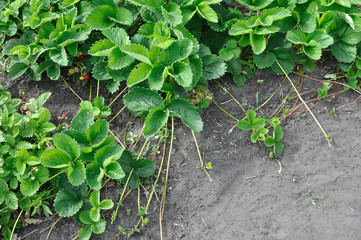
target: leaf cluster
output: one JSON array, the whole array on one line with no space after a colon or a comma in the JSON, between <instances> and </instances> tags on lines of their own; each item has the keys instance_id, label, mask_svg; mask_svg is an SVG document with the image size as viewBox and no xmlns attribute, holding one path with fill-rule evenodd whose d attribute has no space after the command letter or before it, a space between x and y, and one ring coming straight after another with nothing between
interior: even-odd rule
<instances>
[{"instance_id":1,"label":"leaf cluster","mask_svg":"<svg viewBox=\"0 0 361 240\"><path fill-rule=\"evenodd\" d=\"M31 99L25 103L21 100L12 98L9 92L0 89L0 206L0 220L2 227L2 233L5 239L9 239L14 224L13 213L19 209L26 212L32 211L31 215L43 213L48 217L52 214L48 199L55 195L53 210L63 217L74 216L80 224L85 225L79 232L80 239L89 239L93 233L98 234L104 232L106 224L101 215L101 211L113 208L114 204L112 200L105 199L101 200L100 192L105 180L117 180L121 181L127 176L132 175L129 187L134 188L139 188L140 178L152 176L156 167L154 162L148 159L133 159L132 153L116 145L114 136L108 136L109 130L109 123L101 118L110 115L110 108L104 105L104 98L98 97L92 102L82 102L78 113L73 119L68 129L50 136L56 129L55 125L49 122L51 118L50 111L42 106L50 96L50 93L44 93L37 99Z\"/></svg>"},{"instance_id":2,"label":"leaf cluster","mask_svg":"<svg viewBox=\"0 0 361 240\"><path fill-rule=\"evenodd\" d=\"M283 132L280 126L279 127L280 122L278 118L273 118L267 121L263 118L256 118L256 113L252 110L247 110L247 120L240 120L237 125L241 130L252 130L251 137L250 137L252 142L255 143L262 140L267 147L273 147L273 154L275 157L279 157L282 154L284 147L283 143L280 141L283 137ZM269 131L268 127L266 125L273 127L273 135L271 136L268 135Z\"/></svg>"}]
</instances>

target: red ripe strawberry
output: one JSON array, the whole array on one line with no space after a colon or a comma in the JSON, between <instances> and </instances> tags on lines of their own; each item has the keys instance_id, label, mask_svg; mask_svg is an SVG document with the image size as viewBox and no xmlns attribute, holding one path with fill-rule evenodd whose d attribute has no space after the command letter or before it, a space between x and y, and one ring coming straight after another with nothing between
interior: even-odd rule
<instances>
[{"instance_id":1,"label":"red ripe strawberry","mask_svg":"<svg viewBox=\"0 0 361 240\"><path fill-rule=\"evenodd\" d=\"M85 54L84 54L80 52L79 53L77 57L77 60L81 61L82 60L85 58Z\"/></svg>"},{"instance_id":2,"label":"red ripe strawberry","mask_svg":"<svg viewBox=\"0 0 361 240\"><path fill-rule=\"evenodd\" d=\"M26 102L26 99L24 98L22 98L22 102Z\"/></svg>"},{"instance_id":3,"label":"red ripe strawberry","mask_svg":"<svg viewBox=\"0 0 361 240\"><path fill-rule=\"evenodd\" d=\"M66 114L62 114L63 119L64 118L67 118L67 115Z\"/></svg>"},{"instance_id":4,"label":"red ripe strawberry","mask_svg":"<svg viewBox=\"0 0 361 240\"><path fill-rule=\"evenodd\" d=\"M80 78L80 80L85 81L83 82L87 82L89 79L89 75L87 73L83 74Z\"/></svg>"}]
</instances>

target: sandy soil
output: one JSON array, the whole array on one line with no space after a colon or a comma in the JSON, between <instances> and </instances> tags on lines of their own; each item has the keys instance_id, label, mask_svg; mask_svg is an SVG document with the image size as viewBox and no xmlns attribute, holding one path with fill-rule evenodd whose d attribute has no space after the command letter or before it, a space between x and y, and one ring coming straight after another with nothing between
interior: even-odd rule
<instances>
[{"instance_id":1,"label":"sandy soil","mask_svg":"<svg viewBox=\"0 0 361 240\"><path fill-rule=\"evenodd\" d=\"M324 136L310 115L302 113L286 118L281 125L283 129L285 150L279 160L283 166L280 174L278 162L268 158L269 149L259 144L252 144L249 139L249 134L236 128L229 135L228 130L235 124L234 120L226 115L213 104L201 114L205 123L203 132L196 134L204 160L212 162L213 168L209 172L214 182L210 182L206 174L196 168L200 164L191 131L177 120L170 170L170 178L163 224L164 239L211 240L265 239L270 240L274 239L347 240L361 239L361 163L359 155L361 129L358 125L361 117L360 104L356 103L336 111L337 119L330 116L330 110L351 102L358 97L357 93L349 91L316 106L313 111L326 131L333 136L332 148L329 148ZM48 80L35 82L25 79L13 81L0 77L4 87L12 92L16 97L19 90L24 90L27 97L35 97L46 91L52 91L53 95L46 105L55 117L65 112L70 118L76 114L79 101L61 80L56 82ZM282 76L261 74L260 78L265 80L263 84L257 87L256 81L249 81L243 88L235 88L226 76L220 82L247 109L256 107L255 90L259 92L259 104L263 103L273 92L282 80ZM105 233L91 239L126 239L119 235L118 224L129 230L136 224L137 194L134 190L125 201L116 222L112 225L108 225ZM159 203L155 197L151 207L150 222L140 234L133 235L130 239L145 240L160 239L159 228ZM215 101L240 120L245 115L239 106L219 87L213 84L212 89L215 95ZM49 239L74 239L80 226L68 219L62 219L54 228ZM40 233L41 230L48 226L59 217L55 216L39 224L31 226L19 232L17 236L23 239L46 239L47 231ZM259 113L270 115L282 101L291 88L286 79L281 89L268 104L261 108ZM129 112L124 112L114 123L112 130L117 134L123 129L130 116ZM302 92L314 90L323 84L305 78ZM117 200L121 189L114 187L104 189L103 196ZM321 79L325 74L333 72L324 67L309 75ZM83 98L88 98L89 89L73 86L75 91ZM137 133L143 124L138 120L134 120L128 130ZM303 95L306 100L317 97L316 91ZM120 100L114 107L114 113L123 106ZM291 108L295 99L286 103L286 107ZM290 76L295 83L299 77L295 74ZM126 209L133 209L129 218L126 213ZM161 156L157 156L156 160L159 164ZM306 108L300 107L300 112Z\"/></svg>"}]
</instances>

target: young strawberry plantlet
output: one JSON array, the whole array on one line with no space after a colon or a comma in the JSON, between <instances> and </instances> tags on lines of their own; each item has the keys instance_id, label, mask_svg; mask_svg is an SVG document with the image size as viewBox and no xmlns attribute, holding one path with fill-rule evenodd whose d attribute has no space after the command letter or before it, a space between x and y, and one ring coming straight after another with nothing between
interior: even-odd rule
<instances>
[{"instance_id":1,"label":"young strawberry plantlet","mask_svg":"<svg viewBox=\"0 0 361 240\"><path fill-rule=\"evenodd\" d=\"M283 133L281 128L278 124L274 127L273 136L268 136L264 141L264 142L267 147L272 147L273 145L273 152L275 156L275 157L279 157L282 154L284 147L283 143L279 141L283 138Z\"/></svg>"}]
</instances>

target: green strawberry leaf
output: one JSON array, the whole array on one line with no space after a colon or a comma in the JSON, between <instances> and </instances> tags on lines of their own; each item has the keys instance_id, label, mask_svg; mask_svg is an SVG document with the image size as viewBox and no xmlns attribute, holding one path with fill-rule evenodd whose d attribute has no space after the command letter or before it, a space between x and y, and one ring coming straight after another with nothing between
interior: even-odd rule
<instances>
[{"instance_id":1,"label":"green strawberry leaf","mask_svg":"<svg viewBox=\"0 0 361 240\"><path fill-rule=\"evenodd\" d=\"M143 177L148 177L155 173L154 172L156 168L156 164L152 161L149 159L140 159L136 161L131 163L131 165L135 170L138 176Z\"/></svg>"},{"instance_id":2,"label":"green strawberry leaf","mask_svg":"<svg viewBox=\"0 0 361 240\"><path fill-rule=\"evenodd\" d=\"M349 63L355 60L357 52L357 49L355 45L351 45L341 41L334 43L331 48L332 53L336 58L339 62Z\"/></svg>"},{"instance_id":3,"label":"green strawberry leaf","mask_svg":"<svg viewBox=\"0 0 361 240\"><path fill-rule=\"evenodd\" d=\"M186 38L184 39L178 40L176 41L171 45L161 54L159 58L160 62L166 66L171 66L174 62L185 59L187 57L192 53L193 48L193 44L191 40Z\"/></svg>"},{"instance_id":4,"label":"green strawberry leaf","mask_svg":"<svg viewBox=\"0 0 361 240\"><path fill-rule=\"evenodd\" d=\"M33 170L33 175L38 182L41 183L41 184L46 182L47 180L48 182L49 176L49 169L43 166L39 165L40 166L36 166L36 170L34 172Z\"/></svg>"},{"instance_id":5,"label":"green strawberry leaf","mask_svg":"<svg viewBox=\"0 0 361 240\"><path fill-rule=\"evenodd\" d=\"M38 190L40 185L38 184L40 183L36 180L30 180L26 178L24 179L22 179L20 185L20 189L21 193L25 196L31 196L35 194Z\"/></svg>"},{"instance_id":6,"label":"green strawberry leaf","mask_svg":"<svg viewBox=\"0 0 361 240\"><path fill-rule=\"evenodd\" d=\"M85 179L85 168L84 163L78 160L74 162L69 164L68 174L68 178L70 183L75 186L77 186L83 183Z\"/></svg>"},{"instance_id":7,"label":"green strawberry leaf","mask_svg":"<svg viewBox=\"0 0 361 240\"><path fill-rule=\"evenodd\" d=\"M149 58L149 50L144 47L144 46L136 44L126 44L128 45L123 45L121 48L122 51L132 57L140 61L149 65L152 65L152 63Z\"/></svg>"},{"instance_id":8,"label":"green strawberry leaf","mask_svg":"<svg viewBox=\"0 0 361 240\"><path fill-rule=\"evenodd\" d=\"M308 40L315 40L321 47L322 48L326 48L334 43L334 39L329 35L325 32L321 30L315 30L315 31L308 35Z\"/></svg>"},{"instance_id":9,"label":"green strawberry leaf","mask_svg":"<svg viewBox=\"0 0 361 240\"><path fill-rule=\"evenodd\" d=\"M173 27L178 25L182 23L183 18L182 16L182 12L180 8L177 4L170 2L165 7L165 9L162 5L161 10L162 8L162 14L165 20Z\"/></svg>"},{"instance_id":10,"label":"green strawberry leaf","mask_svg":"<svg viewBox=\"0 0 361 240\"><path fill-rule=\"evenodd\" d=\"M129 55L125 55L120 49L120 47L115 47L110 54L108 61L108 67L111 69L115 70L122 69L127 67L134 62L134 58L130 57Z\"/></svg>"},{"instance_id":11,"label":"green strawberry leaf","mask_svg":"<svg viewBox=\"0 0 361 240\"><path fill-rule=\"evenodd\" d=\"M131 12L128 9L124 8L115 8L114 15L115 16L108 16L109 18L110 19L116 22L124 25L128 25L128 26L132 24L133 20L133 16Z\"/></svg>"},{"instance_id":12,"label":"green strawberry leaf","mask_svg":"<svg viewBox=\"0 0 361 240\"><path fill-rule=\"evenodd\" d=\"M206 3L200 3L196 8L199 15L203 17L205 19L211 22L216 23L218 22L218 17L215 11Z\"/></svg>"},{"instance_id":13,"label":"green strawberry leaf","mask_svg":"<svg viewBox=\"0 0 361 240\"><path fill-rule=\"evenodd\" d=\"M67 217L75 215L81 208L83 205L83 201L81 195L75 191L71 189L63 189L58 192L58 193L55 199L54 204L55 210L59 215L63 217Z\"/></svg>"},{"instance_id":14,"label":"green strawberry leaf","mask_svg":"<svg viewBox=\"0 0 361 240\"><path fill-rule=\"evenodd\" d=\"M102 219L97 222L95 222L91 225L92 231L96 234L100 234L104 232L106 228L106 224L105 220Z\"/></svg>"},{"instance_id":15,"label":"green strawberry leaf","mask_svg":"<svg viewBox=\"0 0 361 240\"><path fill-rule=\"evenodd\" d=\"M102 31L102 32L107 38L108 39L116 45L118 46L122 46L130 43L129 37L124 29L120 28L110 28L112 29L107 29Z\"/></svg>"},{"instance_id":16,"label":"green strawberry leaf","mask_svg":"<svg viewBox=\"0 0 361 240\"><path fill-rule=\"evenodd\" d=\"M51 149L46 151L40 156L40 158L41 164L45 166L45 167L54 168L61 168L68 167L70 160L71 162L71 157L69 154L62 150L56 149Z\"/></svg>"},{"instance_id":17,"label":"green strawberry leaf","mask_svg":"<svg viewBox=\"0 0 361 240\"><path fill-rule=\"evenodd\" d=\"M96 163L92 163L86 166L86 180L90 187L95 190L100 190L101 186L101 181L104 175L104 173L101 169L99 165Z\"/></svg>"},{"instance_id":18,"label":"green strawberry leaf","mask_svg":"<svg viewBox=\"0 0 361 240\"><path fill-rule=\"evenodd\" d=\"M220 57L224 60L227 61L232 59L233 58L237 58L239 57L241 53L241 49L237 46L237 41L233 39L231 39L226 43L226 47L221 49L219 53Z\"/></svg>"},{"instance_id":19,"label":"green strawberry leaf","mask_svg":"<svg viewBox=\"0 0 361 240\"><path fill-rule=\"evenodd\" d=\"M202 131L203 125L202 119L201 118L195 107L190 103L188 101L181 99L175 99L170 102L165 108L169 109L170 113L180 117L184 124L194 131L197 132Z\"/></svg>"},{"instance_id":20,"label":"green strawberry leaf","mask_svg":"<svg viewBox=\"0 0 361 240\"><path fill-rule=\"evenodd\" d=\"M114 49L115 45L113 42L108 39L103 39L93 44L91 48L88 53L93 56L105 56L103 57L109 56L113 49Z\"/></svg>"},{"instance_id":21,"label":"green strawberry leaf","mask_svg":"<svg viewBox=\"0 0 361 240\"><path fill-rule=\"evenodd\" d=\"M313 16L309 13L305 13L300 16L300 20L299 25L302 31L308 33L312 33L316 28L316 20L314 16Z\"/></svg>"},{"instance_id":22,"label":"green strawberry leaf","mask_svg":"<svg viewBox=\"0 0 361 240\"><path fill-rule=\"evenodd\" d=\"M18 201L19 201L14 192L8 191L5 195L5 203L8 207L9 208L13 210L16 210L18 207Z\"/></svg>"},{"instance_id":23,"label":"green strawberry leaf","mask_svg":"<svg viewBox=\"0 0 361 240\"><path fill-rule=\"evenodd\" d=\"M278 141L276 141L274 145L274 152L277 157L278 157L282 154L284 147L283 143Z\"/></svg>"},{"instance_id":24,"label":"green strawberry leaf","mask_svg":"<svg viewBox=\"0 0 361 240\"><path fill-rule=\"evenodd\" d=\"M108 18L115 15L115 9L108 5L103 5L94 9L88 16L85 21L87 25L95 29L101 30L111 28L115 23L112 19Z\"/></svg>"},{"instance_id":25,"label":"green strawberry leaf","mask_svg":"<svg viewBox=\"0 0 361 240\"><path fill-rule=\"evenodd\" d=\"M80 154L80 150L78 145L76 141L69 136L64 134L56 134L54 138L54 144L57 148L62 150L69 154L70 155L72 160L76 160L79 156Z\"/></svg>"},{"instance_id":26,"label":"green strawberry leaf","mask_svg":"<svg viewBox=\"0 0 361 240\"><path fill-rule=\"evenodd\" d=\"M295 44L304 44L308 42L308 39L306 34L300 29L297 29L287 32L286 36L287 40Z\"/></svg>"},{"instance_id":27,"label":"green strawberry leaf","mask_svg":"<svg viewBox=\"0 0 361 240\"><path fill-rule=\"evenodd\" d=\"M273 137L269 136L265 139L265 141L264 142L267 147L269 147L273 146L275 141L274 141Z\"/></svg>"},{"instance_id":28,"label":"green strawberry leaf","mask_svg":"<svg viewBox=\"0 0 361 240\"><path fill-rule=\"evenodd\" d=\"M307 44L305 44L302 48L305 54L309 57L314 60L319 60L321 58L322 52L321 46L314 40L312 40Z\"/></svg>"},{"instance_id":29,"label":"green strawberry leaf","mask_svg":"<svg viewBox=\"0 0 361 240\"><path fill-rule=\"evenodd\" d=\"M274 128L274 134L273 132L274 138L274 140L277 141L281 140L283 137L283 133L282 128L278 125L277 124Z\"/></svg>"},{"instance_id":30,"label":"green strawberry leaf","mask_svg":"<svg viewBox=\"0 0 361 240\"><path fill-rule=\"evenodd\" d=\"M193 76L192 71L188 64L186 64L182 62L176 62L172 64L172 65L168 70L168 74L174 78L178 84L184 87L189 87L192 83Z\"/></svg>"},{"instance_id":31,"label":"green strawberry leaf","mask_svg":"<svg viewBox=\"0 0 361 240\"><path fill-rule=\"evenodd\" d=\"M266 51L258 55L254 55L254 62L258 68L263 69L269 67L274 63L276 59L276 55L275 54L271 52L266 52Z\"/></svg>"},{"instance_id":32,"label":"green strawberry leaf","mask_svg":"<svg viewBox=\"0 0 361 240\"><path fill-rule=\"evenodd\" d=\"M94 207L90 210L89 214L92 221L96 222L100 220L100 209L96 207Z\"/></svg>"},{"instance_id":33,"label":"green strawberry leaf","mask_svg":"<svg viewBox=\"0 0 361 240\"><path fill-rule=\"evenodd\" d=\"M250 0L237 0L238 3L251 9L257 11L262 9L266 7L272 3L274 1L272 0L256 0L258 1Z\"/></svg>"},{"instance_id":34,"label":"green strawberry leaf","mask_svg":"<svg viewBox=\"0 0 361 240\"><path fill-rule=\"evenodd\" d=\"M165 106L163 100L163 98L156 92L149 89L141 88L135 88L131 90L130 89L129 93L124 96L123 101L126 106L132 111L149 111L156 107L159 107L164 108Z\"/></svg>"},{"instance_id":35,"label":"green strawberry leaf","mask_svg":"<svg viewBox=\"0 0 361 240\"><path fill-rule=\"evenodd\" d=\"M64 47L60 47L57 49L50 50L49 55L51 59L53 62L58 64L62 66L64 66L68 65L68 61L66 52Z\"/></svg>"},{"instance_id":36,"label":"green strawberry leaf","mask_svg":"<svg viewBox=\"0 0 361 240\"><path fill-rule=\"evenodd\" d=\"M9 78L12 79L16 79L20 77L28 70L29 66L27 64L20 62L18 62L11 66L10 70L9 71Z\"/></svg>"},{"instance_id":37,"label":"green strawberry leaf","mask_svg":"<svg viewBox=\"0 0 361 240\"><path fill-rule=\"evenodd\" d=\"M95 155L95 160L100 166L104 166L104 162L115 161L119 159L122 155L124 150L124 148L118 146L112 145L108 145L110 146L106 146L97 151L97 152Z\"/></svg>"},{"instance_id":38,"label":"green strawberry leaf","mask_svg":"<svg viewBox=\"0 0 361 240\"><path fill-rule=\"evenodd\" d=\"M78 231L79 238L82 240L89 240L92 234L92 230L90 225L88 226L83 228Z\"/></svg>"},{"instance_id":39,"label":"green strawberry leaf","mask_svg":"<svg viewBox=\"0 0 361 240\"><path fill-rule=\"evenodd\" d=\"M90 127L87 132L86 135L88 142L92 144L92 147L96 147L100 145L106 138L108 134L109 130L109 123L105 120L100 120L96 122L91 126Z\"/></svg>"},{"instance_id":40,"label":"green strawberry leaf","mask_svg":"<svg viewBox=\"0 0 361 240\"><path fill-rule=\"evenodd\" d=\"M114 204L112 200L102 200L104 201L100 202L99 207L102 209L107 210L113 208Z\"/></svg>"},{"instance_id":41,"label":"green strawberry leaf","mask_svg":"<svg viewBox=\"0 0 361 240\"><path fill-rule=\"evenodd\" d=\"M164 111L162 107L156 107L150 111L146 119L145 120L145 125L143 133L145 138L148 138L155 135L163 126L168 120L169 114L169 110L167 109Z\"/></svg>"},{"instance_id":42,"label":"green strawberry leaf","mask_svg":"<svg viewBox=\"0 0 361 240\"><path fill-rule=\"evenodd\" d=\"M263 35L258 35L251 33L250 36L250 42L253 50L255 54L259 54L263 52L266 48L266 44L265 39Z\"/></svg>"},{"instance_id":43,"label":"green strawberry leaf","mask_svg":"<svg viewBox=\"0 0 361 240\"><path fill-rule=\"evenodd\" d=\"M132 69L129 76L127 80L127 86L130 87L142 82L147 79L150 74L152 68L151 66L147 64L142 62L143 63L140 63Z\"/></svg>"},{"instance_id":44,"label":"green strawberry leaf","mask_svg":"<svg viewBox=\"0 0 361 240\"><path fill-rule=\"evenodd\" d=\"M246 20L238 20L238 21L234 23L229 31L229 34L234 36L238 35L242 35L249 34L253 32L252 28L248 27L247 24Z\"/></svg>"},{"instance_id":45,"label":"green strawberry leaf","mask_svg":"<svg viewBox=\"0 0 361 240\"><path fill-rule=\"evenodd\" d=\"M115 161L111 162L110 162L104 166L104 170L106 175L113 179L121 179L125 177L125 174L118 162L113 162Z\"/></svg>"},{"instance_id":46,"label":"green strawberry leaf","mask_svg":"<svg viewBox=\"0 0 361 240\"><path fill-rule=\"evenodd\" d=\"M214 55L206 55L201 58L203 66L202 78L206 80L209 80L216 79L224 75L226 71L226 65L222 60L221 58Z\"/></svg>"}]
</instances>

